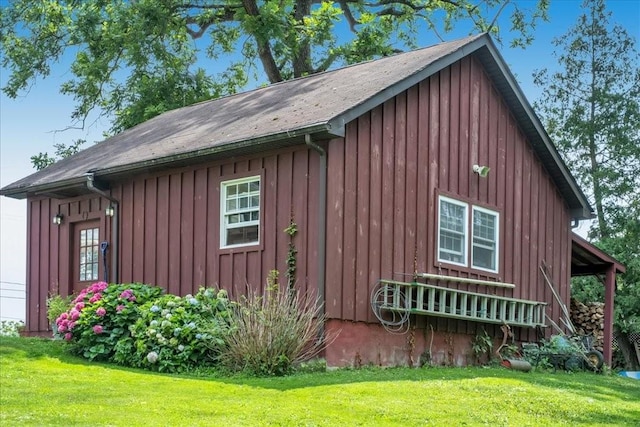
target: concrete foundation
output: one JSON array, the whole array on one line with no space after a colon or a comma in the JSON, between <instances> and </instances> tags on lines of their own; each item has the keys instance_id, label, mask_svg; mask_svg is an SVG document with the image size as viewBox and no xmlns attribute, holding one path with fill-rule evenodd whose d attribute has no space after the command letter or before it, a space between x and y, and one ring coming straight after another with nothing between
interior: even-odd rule
<instances>
[{"instance_id":1,"label":"concrete foundation","mask_svg":"<svg viewBox=\"0 0 640 427\"><path fill-rule=\"evenodd\" d=\"M326 322L326 331L329 336L337 333L337 337L326 349L325 356L328 367L360 367L369 365L376 366L420 366L426 364L441 366L464 366L473 364L475 358L470 347L474 336L465 334L433 331L429 328L411 328L406 334L394 334L387 331L379 324L373 324L361 322L354 322L331 319Z\"/></svg>"}]
</instances>

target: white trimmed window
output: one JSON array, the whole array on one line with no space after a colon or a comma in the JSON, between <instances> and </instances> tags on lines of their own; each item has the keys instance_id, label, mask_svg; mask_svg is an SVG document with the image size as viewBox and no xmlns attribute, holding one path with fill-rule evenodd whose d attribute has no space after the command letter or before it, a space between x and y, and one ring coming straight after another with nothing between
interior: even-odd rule
<instances>
[{"instance_id":1,"label":"white trimmed window","mask_svg":"<svg viewBox=\"0 0 640 427\"><path fill-rule=\"evenodd\" d=\"M98 279L99 253L99 228L90 228L86 229L80 229L80 235L79 248L80 252L79 269L79 281L89 281Z\"/></svg>"},{"instance_id":2,"label":"white trimmed window","mask_svg":"<svg viewBox=\"0 0 640 427\"><path fill-rule=\"evenodd\" d=\"M498 273L499 213L494 211L455 200L441 195L439 199L438 244L438 261ZM470 247L470 262L468 255ZM471 209L471 218L468 217Z\"/></svg>"},{"instance_id":3,"label":"white trimmed window","mask_svg":"<svg viewBox=\"0 0 640 427\"><path fill-rule=\"evenodd\" d=\"M473 231L472 248L472 267L493 272L497 272L498 237L498 213L477 206L473 206L473 220L472 227Z\"/></svg>"},{"instance_id":4,"label":"white trimmed window","mask_svg":"<svg viewBox=\"0 0 640 427\"><path fill-rule=\"evenodd\" d=\"M250 245L259 243L260 203L260 176L255 176L236 180L226 181L221 183L221 248Z\"/></svg>"},{"instance_id":5,"label":"white trimmed window","mask_svg":"<svg viewBox=\"0 0 640 427\"><path fill-rule=\"evenodd\" d=\"M439 261L443 261L460 265L467 265L467 246L466 242L467 238L467 204L459 202L449 198L441 197L439 204L439 245L438 249L439 257Z\"/></svg>"}]
</instances>

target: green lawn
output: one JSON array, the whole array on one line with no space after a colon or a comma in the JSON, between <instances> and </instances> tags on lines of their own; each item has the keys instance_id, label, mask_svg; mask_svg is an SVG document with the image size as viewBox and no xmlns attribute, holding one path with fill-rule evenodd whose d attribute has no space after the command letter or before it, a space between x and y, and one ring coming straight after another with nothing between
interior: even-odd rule
<instances>
[{"instance_id":1,"label":"green lawn","mask_svg":"<svg viewBox=\"0 0 640 427\"><path fill-rule=\"evenodd\" d=\"M296 426L415 425L455 426L470 425L510 426L579 425L640 425L640 381L616 376L606 376L589 373L522 373L499 368L477 368L369 369L300 374L282 378L205 378L163 375L86 362L69 356L62 351L60 342L36 339L0 337L0 426L46 425L187 426L196 425L213 426L264 425Z\"/></svg>"}]
</instances>

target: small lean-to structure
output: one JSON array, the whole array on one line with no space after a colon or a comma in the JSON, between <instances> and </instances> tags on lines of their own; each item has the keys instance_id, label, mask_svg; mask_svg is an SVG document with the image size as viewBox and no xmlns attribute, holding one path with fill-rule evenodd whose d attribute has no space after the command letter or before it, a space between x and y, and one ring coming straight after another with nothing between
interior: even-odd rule
<instances>
[{"instance_id":1,"label":"small lean-to structure","mask_svg":"<svg viewBox=\"0 0 640 427\"><path fill-rule=\"evenodd\" d=\"M544 281L539 268L544 261L562 299L568 302L572 260L572 223L592 216L591 207L562 160L489 36L483 34L273 85L167 112L1 189L0 194L28 200L27 333L47 334L46 299L50 293L71 294L95 280L154 283L176 294L187 294L202 286L219 286L237 294L250 286L261 289L270 269L287 270L290 241L297 251L295 286L320 295L327 317L326 330L341 332L324 354L330 366L417 364L422 354L433 363L464 365L471 361L470 340L483 330L498 340L502 322L511 324L516 340L533 341L548 333L546 318L559 322L561 308ZM411 323L405 334L390 333L388 317L406 317ZM282 231L293 221L299 230L292 239Z\"/></svg>"}]
</instances>

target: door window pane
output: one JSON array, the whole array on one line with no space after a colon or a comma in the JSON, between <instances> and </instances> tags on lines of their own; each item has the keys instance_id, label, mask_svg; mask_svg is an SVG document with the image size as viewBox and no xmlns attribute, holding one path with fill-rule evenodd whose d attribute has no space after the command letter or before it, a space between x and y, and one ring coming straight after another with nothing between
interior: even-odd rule
<instances>
[{"instance_id":1,"label":"door window pane","mask_svg":"<svg viewBox=\"0 0 640 427\"><path fill-rule=\"evenodd\" d=\"M99 251L99 228L90 228L86 229L80 230L79 243L79 281L90 281L98 279Z\"/></svg>"}]
</instances>

